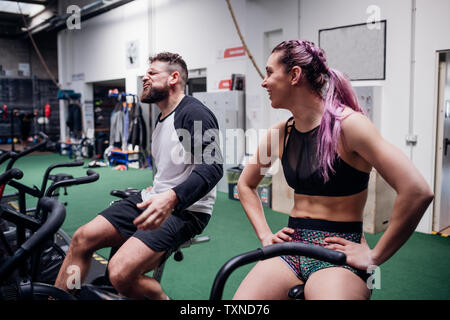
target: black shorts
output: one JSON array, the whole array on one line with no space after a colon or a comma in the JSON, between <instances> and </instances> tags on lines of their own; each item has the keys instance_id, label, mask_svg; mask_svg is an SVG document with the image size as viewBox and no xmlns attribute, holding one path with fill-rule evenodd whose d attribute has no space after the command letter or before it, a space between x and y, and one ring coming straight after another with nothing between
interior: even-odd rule
<instances>
[{"instance_id":1,"label":"black shorts","mask_svg":"<svg viewBox=\"0 0 450 320\"><path fill-rule=\"evenodd\" d=\"M127 239L132 236L140 240L148 246L152 250L158 252L164 251L170 253L176 250L185 242L202 232L211 218L209 214L190 211L186 210L182 212L173 212L164 222L160 227L154 230L138 230L133 223L134 219L141 214L144 210L137 208L136 204L142 202L141 194L134 195L115 203L100 213L104 217Z\"/></svg>"}]
</instances>

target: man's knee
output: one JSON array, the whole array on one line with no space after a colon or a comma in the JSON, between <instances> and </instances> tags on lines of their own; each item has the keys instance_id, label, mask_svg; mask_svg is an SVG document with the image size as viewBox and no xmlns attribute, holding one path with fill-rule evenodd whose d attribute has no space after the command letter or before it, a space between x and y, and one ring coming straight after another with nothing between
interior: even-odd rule
<instances>
[{"instance_id":1,"label":"man's knee","mask_svg":"<svg viewBox=\"0 0 450 320\"><path fill-rule=\"evenodd\" d=\"M90 228L85 225L84 225L77 229L73 235L71 242L71 246L73 250L75 250L85 252L95 251L96 250L95 246L96 242L95 240L99 235L94 233L94 235L90 230Z\"/></svg>"},{"instance_id":2,"label":"man's knee","mask_svg":"<svg viewBox=\"0 0 450 320\"><path fill-rule=\"evenodd\" d=\"M113 257L108 264L108 271L109 279L111 283L115 288L119 292L125 294L128 290L130 285L136 284L132 281L140 275L134 273L132 269L128 265L128 267L121 261Z\"/></svg>"}]
</instances>

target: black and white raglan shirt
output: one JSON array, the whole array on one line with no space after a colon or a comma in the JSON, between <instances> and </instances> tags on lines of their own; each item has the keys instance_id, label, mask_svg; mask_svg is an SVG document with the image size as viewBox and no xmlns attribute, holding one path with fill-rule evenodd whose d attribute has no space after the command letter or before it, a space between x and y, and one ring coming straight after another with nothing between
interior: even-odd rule
<instances>
[{"instance_id":1,"label":"black and white raglan shirt","mask_svg":"<svg viewBox=\"0 0 450 320\"><path fill-rule=\"evenodd\" d=\"M197 99L190 96L185 96L174 110L168 115L162 119L160 113L152 135L152 152L156 169L152 190L142 190L141 195L144 201L148 200L152 195L161 193L173 188L179 201L174 210L179 212L186 210L211 214L216 198L216 185L223 176L223 163L219 140L219 131L217 119L211 111Z\"/></svg>"}]
</instances>

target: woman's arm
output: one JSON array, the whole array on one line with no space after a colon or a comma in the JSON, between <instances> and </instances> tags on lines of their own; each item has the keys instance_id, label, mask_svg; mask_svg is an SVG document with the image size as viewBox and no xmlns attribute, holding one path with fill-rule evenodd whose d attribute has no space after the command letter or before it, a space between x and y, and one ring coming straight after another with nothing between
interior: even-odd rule
<instances>
[{"instance_id":1,"label":"woman's arm","mask_svg":"<svg viewBox=\"0 0 450 320\"><path fill-rule=\"evenodd\" d=\"M273 234L268 225L265 217L263 208L257 192L257 186L265 176L265 172L270 168L279 157L280 149L280 144L283 140L285 122L282 122L269 129L266 136L262 138L256 153L245 167L240 176L237 187L240 200L243 207L255 231L258 238L263 246L279 242L290 241L291 239L287 233L292 233L293 229L284 228L275 234Z\"/></svg>"},{"instance_id":2,"label":"woman's arm","mask_svg":"<svg viewBox=\"0 0 450 320\"><path fill-rule=\"evenodd\" d=\"M396 190L397 194L389 226L371 252L369 264L380 265L390 258L408 239L416 228L427 208L433 199L433 194L425 179L405 154L382 138L375 126L363 115L355 113L342 121L342 128L346 143L352 151L358 154L373 166L390 185Z\"/></svg>"},{"instance_id":3,"label":"woman's arm","mask_svg":"<svg viewBox=\"0 0 450 320\"><path fill-rule=\"evenodd\" d=\"M265 218L261 202L257 192L257 186L263 178L260 174L260 170L259 165L254 163L256 156L254 156L250 163L246 165L240 177L237 185L240 202L249 220L253 227L260 242L264 245L263 241L268 235L272 235L272 233Z\"/></svg>"}]
</instances>

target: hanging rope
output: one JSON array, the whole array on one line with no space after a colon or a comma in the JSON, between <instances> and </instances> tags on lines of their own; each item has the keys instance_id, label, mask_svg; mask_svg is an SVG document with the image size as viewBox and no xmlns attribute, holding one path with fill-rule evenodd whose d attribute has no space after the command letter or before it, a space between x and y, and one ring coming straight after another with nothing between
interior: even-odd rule
<instances>
[{"instance_id":1,"label":"hanging rope","mask_svg":"<svg viewBox=\"0 0 450 320\"><path fill-rule=\"evenodd\" d=\"M263 74L258 67L249 49L248 48L241 32L234 13L233 9L231 5L230 0L226 0L228 7L228 8L230 12L235 26L240 39L253 65L261 78L262 79L264 79L264 75Z\"/></svg>"}]
</instances>

